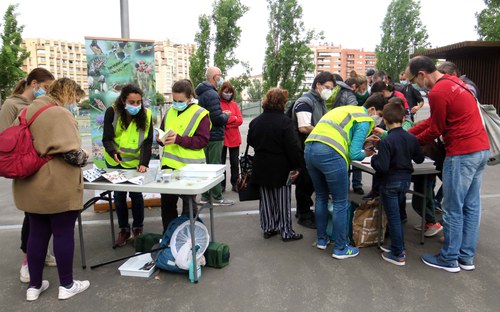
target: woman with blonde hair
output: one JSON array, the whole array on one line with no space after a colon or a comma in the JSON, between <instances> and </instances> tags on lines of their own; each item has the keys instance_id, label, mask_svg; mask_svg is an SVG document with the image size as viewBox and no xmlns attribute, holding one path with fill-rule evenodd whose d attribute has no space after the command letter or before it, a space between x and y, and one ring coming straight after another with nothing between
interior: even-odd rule
<instances>
[{"instance_id":1,"label":"woman with blonde hair","mask_svg":"<svg viewBox=\"0 0 500 312\"><path fill-rule=\"evenodd\" d=\"M81 147L81 141L77 122L72 115L64 106L72 103L76 100L78 84L67 78L57 80L49 86L46 95L37 97L27 109L26 117L28 121L38 110L48 105L54 105L42 113L30 127L35 150L42 156L48 155L53 157L33 175L23 180L17 179L13 180L13 190L14 200L17 208L26 212L29 218L30 228L27 250L27 255L30 278L30 283L26 293L26 300L31 301L38 299L39 295L49 287L49 282L42 279L45 258L50 237L53 236L54 253L56 258L60 284L58 298L67 299L87 289L90 285L89 281L78 281L73 279L74 229L75 222L83 203L83 181L81 167L85 165L88 155Z\"/></svg>"}]
</instances>

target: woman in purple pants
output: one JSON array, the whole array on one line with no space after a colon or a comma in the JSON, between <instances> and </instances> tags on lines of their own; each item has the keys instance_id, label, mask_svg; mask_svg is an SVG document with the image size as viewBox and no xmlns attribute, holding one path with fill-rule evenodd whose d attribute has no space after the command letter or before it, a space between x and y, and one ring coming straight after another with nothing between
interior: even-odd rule
<instances>
[{"instance_id":1,"label":"woman in purple pants","mask_svg":"<svg viewBox=\"0 0 500 312\"><path fill-rule=\"evenodd\" d=\"M85 165L88 155L81 147L81 141L77 123L70 111L62 106L76 102L78 86L73 80L66 78L57 80L49 86L46 95L37 97L27 109L26 117L28 120L40 109L50 104L54 105L41 113L30 127L35 149L42 156L48 155L53 156L40 170L33 175L25 179L14 179L13 184L13 193L16 206L28 214L30 225L30 231L28 239L27 258L30 277L30 283L26 293L26 300L31 301L38 299L39 295L49 287L49 282L43 279L43 271L49 238L53 235L53 248L57 263L60 284L58 298L67 299L87 289L90 285L89 281L78 281L73 279L74 227L76 219L83 203L83 182L81 166Z\"/></svg>"}]
</instances>

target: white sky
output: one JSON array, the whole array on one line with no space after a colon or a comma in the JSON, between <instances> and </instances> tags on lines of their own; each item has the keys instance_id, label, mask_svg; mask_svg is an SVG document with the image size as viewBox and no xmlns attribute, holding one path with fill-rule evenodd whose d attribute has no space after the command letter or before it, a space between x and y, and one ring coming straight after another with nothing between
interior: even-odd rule
<instances>
[{"instance_id":1,"label":"white sky","mask_svg":"<svg viewBox=\"0 0 500 312\"><path fill-rule=\"evenodd\" d=\"M23 38L42 38L84 42L84 36L110 37L117 38L121 37L120 22L120 0L47 0L43 1L25 0L18 0L18 21L25 26ZM306 28L325 31L325 41L348 48L364 49L372 52L380 41L382 33L380 28L390 0L297 0L303 6L303 18ZM129 0L130 22L130 37L134 39L147 39L156 40L169 39L179 43L193 43L195 34L198 29L198 15L203 14L211 14L212 0ZM432 47L436 47L479 38L474 28L476 24L475 13L485 8L483 0L421 0L421 20L427 29ZM261 73L266 44L265 39L268 29L267 0L240 0L251 9L240 19L239 24L242 29L240 45L236 51L237 57L241 60L250 62L253 74ZM3 21L3 16L10 0L2 0L0 4L0 13ZM236 68L229 72L233 76L239 74L241 70Z\"/></svg>"}]
</instances>

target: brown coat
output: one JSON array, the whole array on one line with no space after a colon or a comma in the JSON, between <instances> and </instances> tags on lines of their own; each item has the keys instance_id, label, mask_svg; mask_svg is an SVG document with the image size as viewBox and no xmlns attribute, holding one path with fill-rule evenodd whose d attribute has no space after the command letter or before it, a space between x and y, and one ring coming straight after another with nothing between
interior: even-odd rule
<instances>
[{"instance_id":1,"label":"brown coat","mask_svg":"<svg viewBox=\"0 0 500 312\"><path fill-rule=\"evenodd\" d=\"M39 171L29 178L22 180L13 180L13 190L14 200L17 208L26 212L42 214L52 214L82 209L83 201L83 180L81 167L71 165L64 161L60 154L78 150L81 146L81 140L77 122L69 111L53 99L47 96L41 96L34 100L32 105L28 107L27 119L34 115L34 113L47 104L55 104L59 106L50 108L40 114L30 127L35 149L42 155L54 155L55 157L42 167Z\"/></svg>"},{"instance_id":2,"label":"brown coat","mask_svg":"<svg viewBox=\"0 0 500 312\"><path fill-rule=\"evenodd\" d=\"M23 108L28 107L31 103L31 101L21 95L13 95L5 100L0 110L0 132L11 126L16 119L18 115L19 115Z\"/></svg>"}]
</instances>

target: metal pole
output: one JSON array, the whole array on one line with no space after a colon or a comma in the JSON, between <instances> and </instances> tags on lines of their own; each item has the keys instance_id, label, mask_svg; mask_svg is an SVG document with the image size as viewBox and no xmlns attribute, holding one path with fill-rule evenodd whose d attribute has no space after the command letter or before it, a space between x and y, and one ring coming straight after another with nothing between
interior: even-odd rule
<instances>
[{"instance_id":1,"label":"metal pole","mask_svg":"<svg viewBox=\"0 0 500 312\"><path fill-rule=\"evenodd\" d=\"M130 38L129 23L129 11L128 0L120 0L120 6L121 26L121 37L124 38Z\"/></svg>"}]
</instances>

